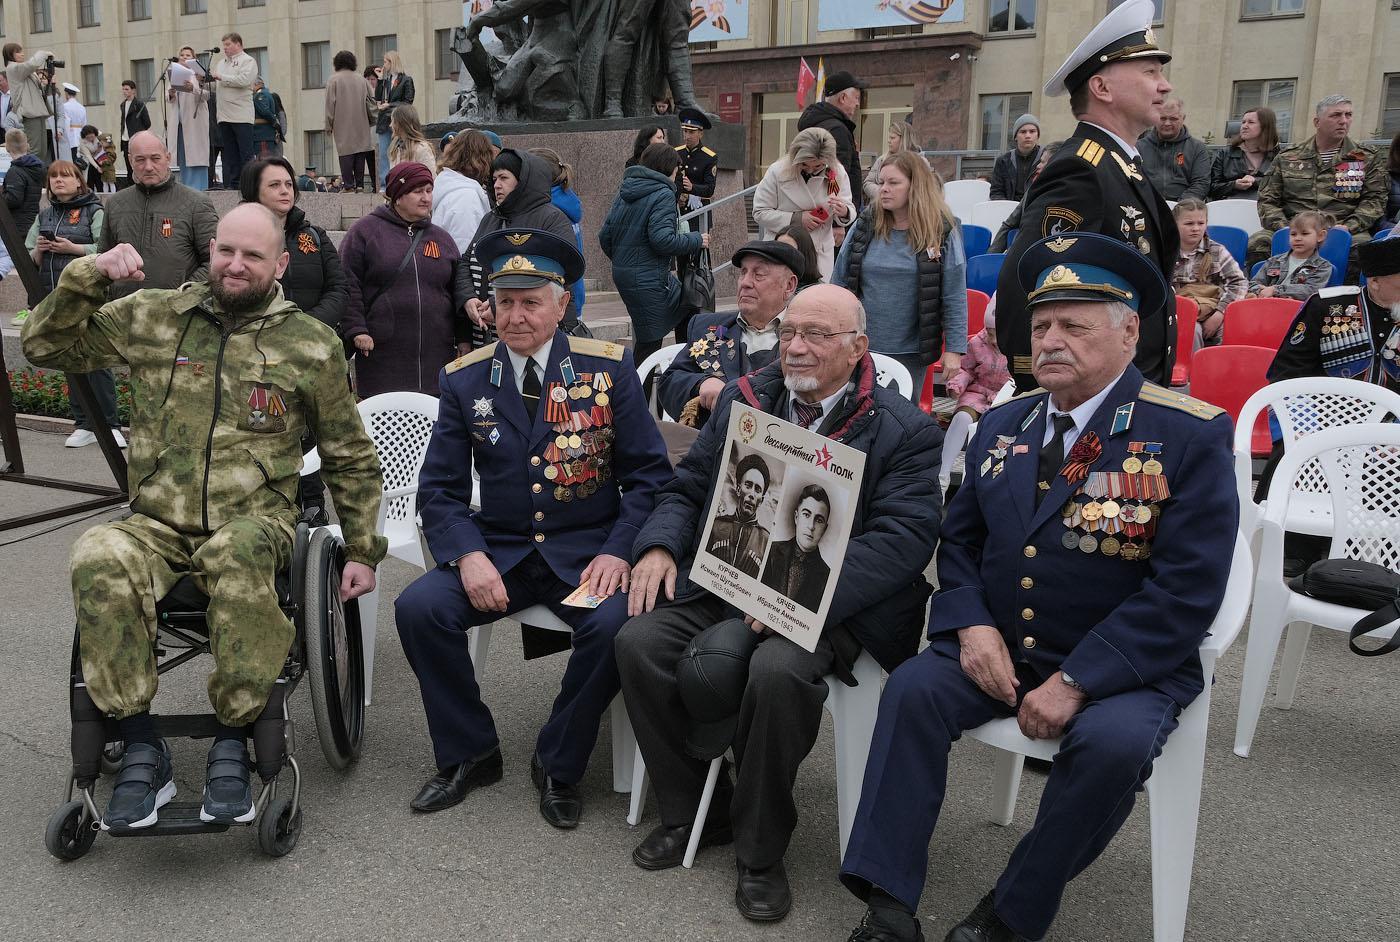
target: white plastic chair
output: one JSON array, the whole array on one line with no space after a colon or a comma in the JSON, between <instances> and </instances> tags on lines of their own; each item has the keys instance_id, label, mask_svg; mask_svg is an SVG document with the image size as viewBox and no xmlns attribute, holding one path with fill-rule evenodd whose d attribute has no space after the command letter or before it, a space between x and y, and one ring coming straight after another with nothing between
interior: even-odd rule
<instances>
[{"instance_id":1,"label":"white plastic chair","mask_svg":"<svg viewBox=\"0 0 1400 942\"><path fill-rule=\"evenodd\" d=\"M659 382L661 374L665 372L685 344L675 343L661 348L650 355L637 367L639 381L644 385L651 374L656 373L656 380L653 384L649 400L649 407L653 415L668 421L674 421L673 417L669 416L661 406L659 399Z\"/></svg>"},{"instance_id":2,"label":"white plastic chair","mask_svg":"<svg viewBox=\"0 0 1400 942\"><path fill-rule=\"evenodd\" d=\"M626 793L632 789L634 777L634 756L638 751L635 736L620 692L610 704L610 717L612 737L613 787L615 792ZM536 605L509 616L509 620L520 624L542 629L571 633L572 629L544 605ZM468 634L468 648L478 683L483 679L494 622L472 628Z\"/></svg>"},{"instance_id":3,"label":"white plastic chair","mask_svg":"<svg viewBox=\"0 0 1400 942\"><path fill-rule=\"evenodd\" d=\"M944 198L954 216L961 221L971 221L971 215L975 206L990 199L990 183L984 180L970 179L950 181L944 184Z\"/></svg>"},{"instance_id":4,"label":"white plastic chair","mask_svg":"<svg viewBox=\"0 0 1400 942\"><path fill-rule=\"evenodd\" d=\"M1389 417L1400 418L1400 395L1381 386L1351 379L1309 377L1272 383L1255 392L1244 404L1235 427L1234 447L1236 482L1241 511L1241 529L1252 541L1265 506L1253 504L1251 435L1259 414L1269 408L1277 422L1287 449L1306 436L1330 428L1380 422ZM1332 507L1327 495L1326 479L1318 462L1312 461L1304 465L1291 486L1290 507L1284 530L1323 537L1332 535Z\"/></svg>"},{"instance_id":5,"label":"white plastic chair","mask_svg":"<svg viewBox=\"0 0 1400 942\"><path fill-rule=\"evenodd\" d=\"M1284 534L1297 493L1291 484L1308 466L1317 466L1325 483L1334 523L1329 557L1360 560L1400 571L1400 424L1366 424L1320 431L1292 444L1277 467L1259 525L1260 555L1254 590L1255 601L1246 650L1234 752L1243 758L1249 755L1280 640L1287 625L1287 635L1274 704L1282 709L1290 709L1313 624L1344 632L1369 613L1365 610L1324 602L1292 590L1282 574ZM1384 627L1371 634L1388 637L1393 628Z\"/></svg>"},{"instance_id":6,"label":"white plastic chair","mask_svg":"<svg viewBox=\"0 0 1400 942\"><path fill-rule=\"evenodd\" d=\"M1006 218L1019 206L1019 202L1014 200L998 200L990 199L976 204L972 207L970 223L986 228L993 234L997 233Z\"/></svg>"},{"instance_id":7,"label":"white plastic chair","mask_svg":"<svg viewBox=\"0 0 1400 942\"><path fill-rule=\"evenodd\" d=\"M913 381L907 368L901 363L890 356L871 351L870 355L875 365L877 383L883 387L887 387L892 381L900 395L907 399L911 398L913 393Z\"/></svg>"},{"instance_id":8,"label":"white plastic chair","mask_svg":"<svg viewBox=\"0 0 1400 942\"><path fill-rule=\"evenodd\" d=\"M1170 735L1145 785L1150 815L1154 942L1180 942L1184 937L1202 790L1206 742L1214 669L1218 658L1230 647L1242 628L1250 602L1252 562L1245 537L1237 534L1224 601L1199 652L1206 687L1180 715L1178 728ZM1052 761L1059 749L1059 740L1032 740L1022 735L1014 717L992 721L963 734L998 749L992 797L993 817L999 825L1008 826L1012 820L1025 756Z\"/></svg>"},{"instance_id":9,"label":"white plastic chair","mask_svg":"<svg viewBox=\"0 0 1400 942\"><path fill-rule=\"evenodd\" d=\"M840 850L844 856L860 797L865 767L875 726L884 675L878 663L868 652L862 651L851 670L858 686L850 687L831 674L824 678L829 691L823 707L832 715L834 729ZM724 757L717 757L711 762L683 862L683 867L692 868ZM638 746L634 760L631 803L627 820L634 827L640 822L645 800L647 782L644 760Z\"/></svg>"},{"instance_id":10,"label":"white plastic chair","mask_svg":"<svg viewBox=\"0 0 1400 942\"><path fill-rule=\"evenodd\" d=\"M1259 220L1257 202L1246 199L1226 199L1207 202L1208 224L1214 226L1221 225L1234 227L1251 234L1263 228Z\"/></svg>"}]
</instances>

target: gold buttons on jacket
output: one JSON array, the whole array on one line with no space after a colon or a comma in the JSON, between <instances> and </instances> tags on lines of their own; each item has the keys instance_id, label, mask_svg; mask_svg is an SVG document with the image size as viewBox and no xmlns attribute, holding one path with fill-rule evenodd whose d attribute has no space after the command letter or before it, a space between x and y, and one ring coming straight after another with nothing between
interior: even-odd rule
<instances>
[{"instance_id":1,"label":"gold buttons on jacket","mask_svg":"<svg viewBox=\"0 0 1400 942\"><path fill-rule=\"evenodd\" d=\"M541 511L536 511L534 514L534 519L537 521L542 521L544 518L544 513Z\"/></svg>"},{"instance_id":2,"label":"gold buttons on jacket","mask_svg":"<svg viewBox=\"0 0 1400 942\"><path fill-rule=\"evenodd\" d=\"M531 488L533 493L537 494L542 492L542 485L538 483L534 483Z\"/></svg>"},{"instance_id":3,"label":"gold buttons on jacket","mask_svg":"<svg viewBox=\"0 0 1400 942\"><path fill-rule=\"evenodd\" d=\"M1024 648L1031 649L1035 647L1037 642L1035 638L1031 636L1025 636L1022 642Z\"/></svg>"},{"instance_id":4,"label":"gold buttons on jacket","mask_svg":"<svg viewBox=\"0 0 1400 942\"><path fill-rule=\"evenodd\" d=\"M541 533L534 533L534 541L537 543L542 543L545 539L545 535Z\"/></svg>"},{"instance_id":5,"label":"gold buttons on jacket","mask_svg":"<svg viewBox=\"0 0 1400 942\"><path fill-rule=\"evenodd\" d=\"M1028 558L1034 558L1037 554L1037 550L1035 546L1031 545L1026 545L1023 550L1024 556Z\"/></svg>"},{"instance_id":6,"label":"gold buttons on jacket","mask_svg":"<svg viewBox=\"0 0 1400 942\"><path fill-rule=\"evenodd\" d=\"M1028 607L1023 609L1021 613L1023 620L1029 621L1034 619L1035 615L1034 610Z\"/></svg>"},{"instance_id":7,"label":"gold buttons on jacket","mask_svg":"<svg viewBox=\"0 0 1400 942\"><path fill-rule=\"evenodd\" d=\"M532 456L530 460L531 465L538 467L541 463L541 458L538 456Z\"/></svg>"},{"instance_id":8,"label":"gold buttons on jacket","mask_svg":"<svg viewBox=\"0 0 1400 942\"><path fill-rule=\"evenodd\" d=\"M1034 580L1030 577L1026 576L1021 578L1020 583L1021 588L1026 589L1030 589L1034 587Z\"/></svg>"}]
</instances>

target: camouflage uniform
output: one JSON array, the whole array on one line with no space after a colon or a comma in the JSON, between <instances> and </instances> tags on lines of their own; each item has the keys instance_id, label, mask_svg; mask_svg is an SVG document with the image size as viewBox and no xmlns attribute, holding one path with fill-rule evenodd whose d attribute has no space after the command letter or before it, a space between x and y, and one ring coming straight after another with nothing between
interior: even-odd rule
<instances>
[{"instance_id":1,"label":"camouflage uniform","mask_svg":"<svg viewBox=\"0 0 1400 942\"><path fill-rule=\"evenodd\" d=\"M22 332L25 357L38 366L84 372L126 363L130 367L133 411L128 475L132 518L92 528L74 544L71 573L84 673L90 694L100 708L120 719L148 709L157 685L154 655L155 603L187 571L210 597L208 619L215 664L208 692L221 722L243 726L259 714L292 640L293 627L278 607L273 578L290 560L303 432L315 431L327 483L347 536L347 558L373 567L385 556L386 540L374 532L381 491L380 465L346 386L340 341L329 327L303 314L279 293L265 311L235 321L222 314L203 283L172 290L146 290L103 304L109 283L89 257L69 264L53 293L33 311Z\"/></svg>"},{"instance_id":2,"label":"camouflage uniform","mask_svg":"<svg viewBox=\"0 0 1400 942\"><path fill-rule=\"evenodd\" d=\"M1369 241L1371 228L1383 216L1389 193L1389 180L1384 158L1376 151L1344 137L1333 161L1326 164L1319 159L1315 136L1279 153L1259 188L1258 209L1262 230L1251 235L1247 257L1252 261L1270 257L1273 232L1287 227L1294 215L1305 210L1316 210L1330 214L1351 232L1354 246Z\"/></svg>"}]
</instances>

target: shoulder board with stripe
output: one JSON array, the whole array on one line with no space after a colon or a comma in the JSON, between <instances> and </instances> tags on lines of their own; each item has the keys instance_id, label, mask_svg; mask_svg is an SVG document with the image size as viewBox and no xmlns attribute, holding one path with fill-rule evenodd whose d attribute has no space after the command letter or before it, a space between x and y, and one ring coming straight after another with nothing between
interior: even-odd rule
<instances>
[{"instance_id":1,"label":"shoulder board with stripe","mask_svg":"<svg viewBox=\"0 0 1400 942\"><path fill-rule=\"evenodd\" d=\"M623 359L625 348L617 343L590 338L581 338L569 336L568 341L571 352L613 360L619 362Z\"/></svg>"},{"instance_id":2,"label":"shoulder board with stripe","mask_svg":"<svg viewBox=\"0 0 1400 942\"><path fill-rule=\"evenodd\" d=\"M494 342L482 347L478 348L450 362L445 368L447 374L453 373L461 369L489 358L493 356L498 343Z\"/></svg>"},{"instance_id":3,"label":"shoulder board with stripe","mask_svg":"<svg viewBox=\"0 0 1400 942\"><path fill-rule=\"evenodd\" d=\"M1076 152L1077 156L1089 163L1096 168L1104 156L1106 152L1103 146L1092 140L1085 139Z\"/></svg>"},{"instance_id":4,"label":"shoulder board with stripe","mask_svg":"<svg viewBox=\"0 0 1400 942\"><path fill-rule=\"evenodd\" d=\"M1047 390L1041 387L1037 387L1028 391L1021 393L1015 395L1009 399L991 406L988 411L995 409L1013 402L1046 394Z\"/></svg>"},{"instance_id":5,"label":"shoulder board with stripe","mask_svg":"<svg viewBox=\"0 0 1400 942\"><path fill-rule=\"evenodd\" d=\"M1343 285L1339 286L1325 288L1318 291L1318 297L1325 298L1343 297L1360 294L1360 286L1351 285Z\"/></svg>"},{"instance_id":6,"label":"shoulder board with stripe","mask_svg":"<svg viewBox=\"0 0 1400 942\"><path fill-rule=\"evenodd\" d=\"M673 148L678 151L682 151L686 150L686 144L679 144Z\"/></svg>"},{"instance_id":7,"label":"shoulder board with stripe","mask_svg":"<svg viewBox=\"0 0 1400 942\"><path fill-rule=\"evenodd\" d=\"M718 155L716 152L707 146L702 146L702 152L708 156L714 157Z\"/></svg>"},{"instance_id":8,"label":"shoulder board with stripe","mask_svg":"<svg viewBox=\"0 0 1400 942\"><path fill-rule=\"evenodd\" d=\"M1164 388L1149 382L1143 382L1138 400L1184 412L1202 420L1208 420L1224 413L1225 410L1206 402Z\"/></svg>"}]
</instances>

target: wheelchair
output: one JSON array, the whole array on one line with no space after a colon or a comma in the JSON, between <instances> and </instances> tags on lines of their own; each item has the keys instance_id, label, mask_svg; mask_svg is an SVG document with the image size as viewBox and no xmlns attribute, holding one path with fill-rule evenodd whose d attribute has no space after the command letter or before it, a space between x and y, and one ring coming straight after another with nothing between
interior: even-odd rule
<instances>
[{"instance_id":1,"label":"wheelchair","mask_svg":"<svg viewBox=\"0 0 1400 942\"><path fill-rule=\"evenodd\" d=\"M310 682L313 713L321 746L330 767L342 772L358 759L363 744L365 701L364 658L358 603L346 605L340 601L339 586L345 558L343 541L331 528L313 526L305 512L297 524L291 566L276 579L280 605L296 628L283 668L260 716L252 725L251 746L261 787L254 801L257 816L245 826L256 828L259 850L272 857L283 857L295 847L302 830L302 781L288 701L304 677ZM117 723L94 706L83 681L77 634L75 630L70 671L71 750L73 763L63 804L50 816L44 837L47 850L61 860L77 860L90 850L100 829L101 814L92 795L100 773L115 773L123 753ZM186 574L157 605L156 672L163 674L210 651L206 613L209 600ZM105 832L114 837L163 836L227 831L232 824L202 822L199 817L200 799L190 802L172 802L162 808L156 825L129 833ZM218 728L214 714L152 715L162 737L212 739ZM284 787L283 776L290 769L290 788Z\"/></svg>"}]
</instances>

